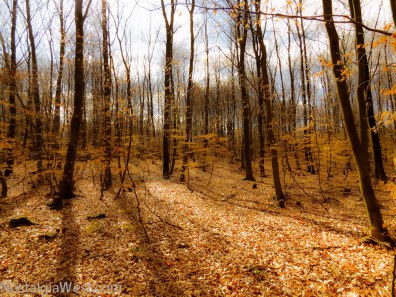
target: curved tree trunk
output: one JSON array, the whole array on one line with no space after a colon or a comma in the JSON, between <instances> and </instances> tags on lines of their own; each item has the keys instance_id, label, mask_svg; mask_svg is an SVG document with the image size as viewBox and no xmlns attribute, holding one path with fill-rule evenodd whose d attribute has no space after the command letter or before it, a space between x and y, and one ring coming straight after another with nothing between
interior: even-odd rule
<instances>
[{"instance_id":1,"label":"curved tree trunk","mask_svg":"<svg viewBox=\"0 0 396 297\"><path fill-rule=\"evenodd\" d=\"M359 134L354 123L354 117L350 101L350 96L347 85L346 78L343 74L345 68L342 57L339 42L339 37L335 27L332 12L332 1L322 0L323 6L323 11L326 23L326 29L329 37L331 58L333 65L333 72L336 80L338 99L341 109L344 123L355 161L358 173L361 191L366 208L370 224L369 233L374 239L382 242L386 240L387 236L387 231L383 226L383 220L380 208L373 188L369 170L369 156L368 152L367 141L359 138ZM360 130L367 130L367 119L364 121L360 121ZM367 137L368 134L361 133L362 138ZM360 114L360 118L364 117L364 114Z\"/></svg>"}]
</instances>

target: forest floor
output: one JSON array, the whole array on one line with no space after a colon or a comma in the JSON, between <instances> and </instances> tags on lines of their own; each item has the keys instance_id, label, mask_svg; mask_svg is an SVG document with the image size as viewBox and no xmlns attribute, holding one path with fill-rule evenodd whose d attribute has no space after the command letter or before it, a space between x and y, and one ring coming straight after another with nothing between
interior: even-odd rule
<instances>
[{"instance_id":1,"label":"forest floor","mask_svg":"<svg viewBox=\"0 0 396 297\"><path fill-rule=\"evenodd\" d=\"M270 177L259 179L255 182L243 181L243 173L235 164L217 163L205 173L197 169L190 170L189 188L177 182L178 176L168 181L161 179L160 166L149 161L133 164L134 168L126 182L119 198L114 199L118 190L116 185L100 199L99 174L92 176L96 166L89 163L78 163L76 197L67 201L62 210L51 210L46 204L50 198L48 187L34 185L34 176L28 175L29 169L19 166L10 182L9 198L0 199L0 288L1 296L15 296L4 292L4 285L49 285L64 281L99 289L109 289L108 294L95 294L81 291L67 296L305 296L391 296L393 252L380 247L361 243L367 224L364 206L360 197L356 175L354 171L344 180L344 176L335 176L328 181L322 177L321 184L323 196L319 194L318 175L296 174L297 185L290 176L286 177L288 200L284 209L279 208L273 198L272 181ZM388 190L377 184L377 191L387 226L394 235L396 229L396 205ZM10 218L25 216L36 224L15 228L9 226ZM121 292L110 293L109 285L121 285ZM44 293L24 293L17 296L44 296ZM67 294L51 294L46 295L62 296Z\"/></svg>"}]
</instances>

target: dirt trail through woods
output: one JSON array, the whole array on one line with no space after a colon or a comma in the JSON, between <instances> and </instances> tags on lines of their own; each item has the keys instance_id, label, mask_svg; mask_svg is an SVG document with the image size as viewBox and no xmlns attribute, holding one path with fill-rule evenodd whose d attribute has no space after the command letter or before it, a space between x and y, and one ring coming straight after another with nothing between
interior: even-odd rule
<instances>
[{"instance_id":1,"label":"dirt trail through woods","mask_svg":"<svg viewBox=\"0 0 396 297\"><path fill-rule=\"evenodd\" d=\"M49 210L45 205L46 200L45 189L28 190L26 201L13 202L12 195L1 203L0 256L0 282L45 284L63 281L71 281L77 284L89 283L93 285L118 284L122 286L122 296L360 296L390 296L392 261L391 253L377 247L358 244L358 238L363 234L364 222L361 209L345 209L342 200L328 205L328 212L308 199L297 207L292 199L284 210L278 209L272 198L270 179L259 180L253 190L253 182L242 181L240 172L230 170L225 166L217 168L209 185L210 173L191 172L190 191L185 185L172 181L165 181L160 178L159 167L152 165L149 172L132 175L135 187L129 179L121 196L114 201L116 189L105 194L103 200L99 200L100 194L98 185L93 184L94 179L88 177L78 180L78 196L67 203L62 211ZM10 218L18 215L27 215L36 225L11 230L7 224ZM101 219L87 219L101 213L107 216ZM55 231L57 235L48 239L42 236ZM358 198L350 197L349 206L353 200L359 205ZM81 293L78 296L95 296Z\"/></svg>"}]
</instances>

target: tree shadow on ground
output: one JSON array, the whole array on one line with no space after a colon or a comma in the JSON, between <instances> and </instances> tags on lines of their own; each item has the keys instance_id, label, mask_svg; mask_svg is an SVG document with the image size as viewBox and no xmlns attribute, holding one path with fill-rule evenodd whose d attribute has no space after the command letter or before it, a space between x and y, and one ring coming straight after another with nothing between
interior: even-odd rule
<instances>
[{"instance_id":1,"label":"tree shadow on ground","mask_svg":"<svg viewBox=\"0 0 396 297\"><path fill-rule=\"evenodd\" d=\"M78 255L80 232L80 227L76 220L73 208L73 201L68 199L60 212L62 216L62 221L60 233L60 253L56 269L54 281L55 284L70 285L77 285L76 268L79 260ZM57 296L74 296L66 292L60 292L54 295Z\"/></svg>"},{"instance_id":2,"label":"tree shadow on ground","mask_svg":"<svg viewBox=\"0 0 396 297\"><path fill-rule=\"evenodd\" d=\"M132 196L124 193L115 200L115 204L127 217L130 224L131 224L139 242L139 246L138 248L141 252L136 261L143 261L146 269L146 273L145 278L147 282L149 296L178 296L182 294L182 291L174 284L172 279L166 273L167 269L166 260L164 254L156 245L157 244L150 235L145 224L145 217L139 219L139 210ZM135 288L126 288L127 293L130 290L135 291ZM138 295L144 294L144 292L137 292Z\"/></svg>"},{"instance_id":3,"label":"tree shadow on ground","mask_svg":"<svg viewBox=\"0 0 396 297\"><path fill-rule=\"evenodd\" d=\"M183 232L187 231L160 220L160 217L152 216L145 205L145 214L143 217L143 225L139 218L138 208L136 206L136 198L128 193L121 196L115 200L117 205L127 216L130 223L134 226L136 234L140 242L140 247L144 252L142 257L146 268L146 280L148 284L148 295L143 296L186 296L186 290L205 291L205 286L190 279L198 272L194 270L198 267L188 265L188 259L184 258L187 252L190 258L195 252L191 244L182 240ZM181 266L179 275L174 270ZM143 199L143 197L138 198Z\"/></svg>"}]
</instances>

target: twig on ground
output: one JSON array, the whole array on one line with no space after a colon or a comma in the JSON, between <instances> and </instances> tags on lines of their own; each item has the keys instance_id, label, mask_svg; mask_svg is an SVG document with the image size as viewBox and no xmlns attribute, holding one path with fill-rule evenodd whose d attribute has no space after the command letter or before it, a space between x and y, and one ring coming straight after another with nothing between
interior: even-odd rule
<instances>
[{"instance_id":1,"label":"twig on ground","mask_svg":"<svg viewBox=\"0 0 396 297\"><path fill-rule=\"evenodd\" d=\"M126 168L128 176L129 177L132 184L132 186L135 198L137 203L137 207L139 222L140 223L146 238L149 244L151 243L151 241L145 226L141 211L141 204L138 196L136 190L136 186L133 180L128 168Z\"/></svg>"},{"instance_id":2,"label":"twig on ground","mask_svg":"<svg viewBox=\"0 0 396 297\"><path fill-rule=\"evenodd\" d=\"M303 188L296 180L292 172L290 172L290 176L291 176L294 182L301 190L301 191L309 197L313 199L313 200L321 205L324 210L328 211L328 210L319 199L312 195L306 192Z\"/></svg>"},{"instance_id":3,"label":"twig on ground","mask_svg":"<svg viewBox=\"0 0 396 297\"><path fill-rule=\"evenodd\" d=\"M160 220L160 222L168 225L180 230L184 230L183 228L170 222L166 220L165 220L153 210L147 205L146 201L143 202L145 206L151 214L152 214ZM147 195L147 188L145 185L145 195ZM151 193L150 194L151 196Z\"/></svg>"}]
</instances>

